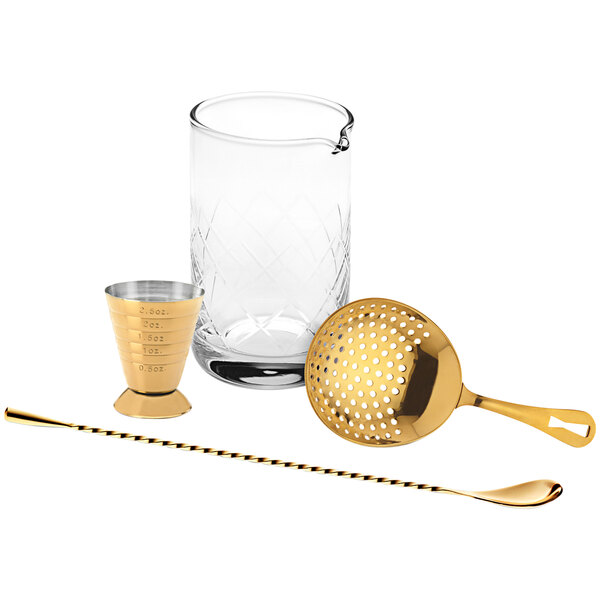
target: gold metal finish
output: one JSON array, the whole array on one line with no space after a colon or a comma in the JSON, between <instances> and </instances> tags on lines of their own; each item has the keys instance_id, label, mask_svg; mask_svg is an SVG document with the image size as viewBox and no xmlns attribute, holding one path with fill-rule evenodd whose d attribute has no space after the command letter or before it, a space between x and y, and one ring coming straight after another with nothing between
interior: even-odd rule
<instances>
[{"instance_id":1,"label":"gold metal finish","mask_svg":"<svg viewBox=\"0 0 600 600\"><path fill-rule=\"evenodd\" d=\"M530 507L545 504L559 497L562 492L562 485L550 480L538 480L496 490L473 492L398 480L327 468L233 452L183 443L175 442L126 433L73 424L49 419L11 408L5 408L5 419L10 422L22 424L68 428L109 437L113 437L189 451L292 469L301 470L345 478L377 482L382 484L464 496L497 504L518 507Z\"/></svg>"},{"instance_id":2,"label":"gold metal finish","mask_svg":"<svg viewBox=\"0 0 600 600\"><path fill-rule=\"evenodd\" d=\"M172 392L165 394L152 395L139 393L128 387L116 401L114 405L117 411L128 416L140 418L164 418L180 416L186 413L191 409L191 405L185 396L177 389Z\"/></svg>"},{"instance_id":3,"label":"gold metal finish","mask_svg":"<svg viewBox=\"0 0 600 600\"><path fill-rule=\"evenodd\" d=\"M158 281L140 281L117 284L106 288L106 295L124 373L129 387L115 402L115 409L125 415L143 418L167 418L182 415L190 410L191 406L183 394L176 389L181 377L193 335L203 297L200 289L189 284Z\"/></svg>"},{"instance_id":4,"label":"gold metal finish","mask_svg":"<svg viewBox=\"0 0 600 600\"><path fill-rule=\"evenodd\" d=\"M457 354L445 334L428 318L409 306L388 299L368 298L347 304L328 318L318 330L308 351L305 370L306 389L313 409L327 427L345 439L368 446L391 446L407 444L427 435L443 424L456 407L467 405L477 406L518 420L534 427L571 446L580 447L587 445L595 436L595 422L589 414L576 410L550 409L512 404L475 395L464 387ZM584 430L580 435L561 425L580 424Z\"/></svg>"}]
</instances>

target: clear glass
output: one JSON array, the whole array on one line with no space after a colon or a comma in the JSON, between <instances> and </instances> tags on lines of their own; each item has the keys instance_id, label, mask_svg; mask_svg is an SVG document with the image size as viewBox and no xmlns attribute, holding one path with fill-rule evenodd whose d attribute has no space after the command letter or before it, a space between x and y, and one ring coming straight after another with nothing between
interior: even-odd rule
<instances>
[{"instance_id":1,"label":"clear glass","mask_svg":"<svg viewBox=\"0 0 600 600\"><path fill-rule=\"evenodd\" d=\"M353 124L352 114L340 104L314 97L279 93L248 93L225 96L201 102L191 111L191 249L193 282L206 290L192 348L199 363L206 371L230 383L259 388L278 388L302 385L306 351L317 329L330 314L347 302L349 282L350 208L349 184L350 170L349 134Z\"/></svg>"}]
</instances>

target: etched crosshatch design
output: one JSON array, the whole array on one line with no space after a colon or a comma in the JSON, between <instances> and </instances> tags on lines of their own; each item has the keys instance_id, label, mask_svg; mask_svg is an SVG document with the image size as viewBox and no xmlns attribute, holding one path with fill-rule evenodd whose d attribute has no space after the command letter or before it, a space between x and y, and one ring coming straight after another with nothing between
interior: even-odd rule
<instances>
[{"instance_id":1,"label":"etched crosshatch design","mask_svg":"<svg viewBox=\"0 0 600 600\"><path fill-rule=\"evenodd\" d=\"M312 338L324 319L347 301L350 265L350 224L348 126L352 116L338 105L317 99L285 95L243 95L224 100L229 112L249 111L247 117L256 129L243 131L258 138L237 137L208 129L202 122L202 102L192 114L192 148L191 249L193 282L205 288L206 294L194 338L194 352L201 365L210 372L233 383L266 387L279 387L302 384L305 354ZM281 135L302 136L297 139L262 139L257 122L268 122L273 112L288 115L293 131L282 128ZM312 119L305 124L307 135L297 129L306 105L325 122L314 129ZM206 108L211 115L216 106ZM219 125L226 129L225 120Z\"/></svg>"}]
</instances>

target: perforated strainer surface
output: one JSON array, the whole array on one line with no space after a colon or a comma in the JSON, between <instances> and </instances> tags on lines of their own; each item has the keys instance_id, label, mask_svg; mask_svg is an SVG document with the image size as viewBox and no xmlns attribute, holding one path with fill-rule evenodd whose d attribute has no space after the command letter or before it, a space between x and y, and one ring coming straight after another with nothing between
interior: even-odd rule
<instances>
[{"instance_id":1,"label":"perforated strainer surface","mask_svg":"<svg viewBox=\"0 0 600 600\"><path fill-rule=\"evenodd\" d=\"M308 352L305 373L308 396L315 411L324 424L343 438L366 445L398 445L408 443L430 433L445 421L457 405L462 385L460 366L455 352L446 336L430 319L408 306L391 300L372 298L350 303L329 317L316 333Z\"/></svg>"}]
</instances>

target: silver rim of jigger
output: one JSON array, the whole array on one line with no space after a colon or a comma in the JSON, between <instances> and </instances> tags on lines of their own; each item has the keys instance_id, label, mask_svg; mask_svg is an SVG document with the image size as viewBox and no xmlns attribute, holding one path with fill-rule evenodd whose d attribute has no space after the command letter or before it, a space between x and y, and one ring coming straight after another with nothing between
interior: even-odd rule
<instances>
[{"instance_id":1,"label":"silver rim of jigger","mask_svg":"<svg viewBox=\"0 0 600 600\"><path fill-rule=\"evenodd\" d=\"M173 281L155 280L138 280L117 283L110 285L105 289L105 293L116 298L127 300L143 302L172 302L183 301L198 298L204 295L204 290L193 284Z\"/></svg>"}]
</instances>

